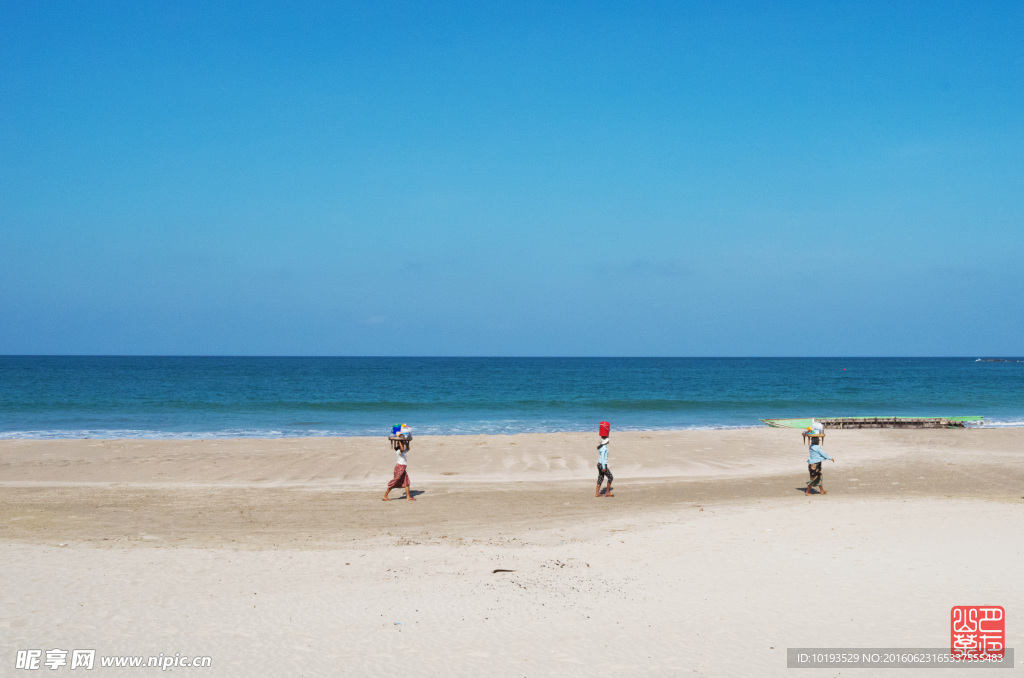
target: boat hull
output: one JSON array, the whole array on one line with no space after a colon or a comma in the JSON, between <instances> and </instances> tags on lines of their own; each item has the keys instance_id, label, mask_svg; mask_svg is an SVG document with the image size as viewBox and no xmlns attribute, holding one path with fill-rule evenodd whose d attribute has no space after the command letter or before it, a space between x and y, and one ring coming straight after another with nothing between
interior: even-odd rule
<instances>
[{"instance_id":1,"label":"boat hull","mask_svg":"<svg viewBox=\"0 0 1024 678\"><path fill-rule=\"evenodd\" d=\"M812 421L818 421L824 424L827 429L905 428L906 429L945 428L962 428L969 424L978 425L983 425L983 416L928 417L869 416L871 417L832 417L777 419L762 419L764 423L772 427L785 428L805 429L811 425Z\"/></svg>"}]
</instances>

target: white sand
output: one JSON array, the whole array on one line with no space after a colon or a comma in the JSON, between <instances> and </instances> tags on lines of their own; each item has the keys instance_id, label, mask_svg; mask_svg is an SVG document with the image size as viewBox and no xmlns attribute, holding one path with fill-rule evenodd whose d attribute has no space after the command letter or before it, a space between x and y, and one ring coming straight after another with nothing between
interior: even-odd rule
<instances>
[{"instance_id":1,"label":"white sand","mask_svg":"<svg viewBox=\"0 0 1024 678\"><path fill-rule=\"evenodd\" d=\"M737 676L786 675L786 647L945 647L952 605L994 604L1007 608L1007 646L1024 648L1022 431L837 432L826 448L839 461L824 468L829 495L804 497L805 462L797 433L755 430L716 435L703 432L636 434L613 437L616 498L593 499L591 436L416 439L410 459L418 502L379 502L392 462L384 442L370 440L171 442L6 442L0 445L0 537L5 586L0 587L0 632L9 669L18 649L96 649L99 655L210 655L214 668L176 671L219 676L285 675L578 676L610 671L623 675ZM809 669L798 675L874 675L869 669ZM136 675L157 669L97 669L96 675ZM978 669L942 669L942 676L977 675Z\"/></svg>"}]
</instances>

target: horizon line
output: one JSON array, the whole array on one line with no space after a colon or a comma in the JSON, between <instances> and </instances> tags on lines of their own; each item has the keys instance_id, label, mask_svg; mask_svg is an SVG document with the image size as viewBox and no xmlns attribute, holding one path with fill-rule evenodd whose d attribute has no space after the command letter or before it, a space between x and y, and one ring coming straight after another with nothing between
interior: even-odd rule
<instances>
[{"instance_id":1,"label":"horizon line","mask_svg":"<svg viewBox=\"0 0 1024 678\"><path fill-rule=\"evenodd\" d=\"M996 356L983 354L943 355L393 355L375 354L353 355L318 354L235 354L205 353L189 354L167 353L91 353L42 353L38 354L0 353L0 358L205 358L284 358L307 359L322 358L335 359L547 359L737 359L952 359L999 360L1023 360L1024 356Z\"/></svg>"}]
</instances>

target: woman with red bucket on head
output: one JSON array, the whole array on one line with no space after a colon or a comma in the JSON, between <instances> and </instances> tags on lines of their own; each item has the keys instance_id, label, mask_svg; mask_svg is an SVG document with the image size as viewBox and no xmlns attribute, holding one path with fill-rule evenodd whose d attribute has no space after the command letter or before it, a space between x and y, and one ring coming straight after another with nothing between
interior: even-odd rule
<instances>
[{"instance_id":1,"label":"woman with red bucket on head","mask_svg":"<svg viewBox=\"0 0 1024 678\"><path fill-rule=\"evenodd\" d=\"M614 497L612 490L612 485L613 477L608 464L608 447L610 431L610 422L600 422L599 431L600 439L597 449L599 453L599 457L597 466L598 470L597 484L594 497L601 497L601 489L602 481L607 477L607 485L604 497Z\"/></svg>"}]
</instances>

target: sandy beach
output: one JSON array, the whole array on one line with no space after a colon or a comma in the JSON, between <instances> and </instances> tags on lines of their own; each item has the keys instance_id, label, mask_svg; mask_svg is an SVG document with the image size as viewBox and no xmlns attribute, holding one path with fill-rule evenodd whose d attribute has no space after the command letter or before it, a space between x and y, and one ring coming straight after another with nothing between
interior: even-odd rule
<instances>
[{"instance_id":1,"label":"sandy beach","mask_svg":"<svg viewBox=\"0 0 1024 678\"><path fill-rule=\"evenodd\" d=\"M395 460L384 438L0 441L0 541L6 586L0 588L0 635L8 668L20 649L93 649L100 655L210 656L212 668L175 670L221 676L437 675L492 676L589 675L595 673L707 676L786 675L786 647L942 648L949 644L949 609L955 605L1001 605L1007 610L1006 646L1023 647L1024 551L1024 429L831 431L824 449L838 461L824 465L826 496L803 496L807 456L797 431L766 429L616 433L611 442L616 497L595 499L595 434L415 437L408 459L416 502L379 500ZM100 675L131 675L140 669L95 668ZM841 675L843 669L805 669L806 675ZM978 669L942 669L942 675L974 675Z\"/></svg>"}]
</instances>

